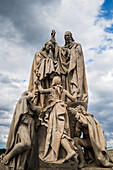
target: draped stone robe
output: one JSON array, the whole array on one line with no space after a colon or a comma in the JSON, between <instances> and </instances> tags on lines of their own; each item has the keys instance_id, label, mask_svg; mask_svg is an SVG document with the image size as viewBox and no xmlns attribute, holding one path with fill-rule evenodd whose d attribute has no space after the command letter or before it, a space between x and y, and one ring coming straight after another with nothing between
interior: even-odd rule
<instances>
[{"instance_id":1,"label":"draped stone robe","mask_svg":"<svg viewBox=\"0 0 113 170\"><path fill-rule=\"evenodd\" d=\"M58 64L58 63L53 57L51 54L47 56L44 51L40 50L42 51L38 51L35 55L33 61L30 77L28 90L34 95L32 96L35 96L36 88L35 82L37 78L38 79L42 82L41 83L42 87L45 89L51 87L52 81L53 78L56 73L56 68ZM39 99L36 98L34 102L35 105L38 105L39 108L43 108L43 107L47 106L48 102L48 96L41 94L39 97ZM58 67L57 69L57 74L59 74Z\"/></svg>"},{"instance_id":2,"label":"draped stone robe","mask_svg":"<svg viewBox=\"0 0 113 170\"><path fill-rule=\"evenodd\" d=\"M84 62L84 59L81 45L77 43L73 42L69 45L65 45L64 47L59 47L58 57L57 57L59 64L59 69L62 82L62 86L67 90L68 90L73 96L76 91L77 88L78 92L78 100L80 100L88 102L88 91L86 78Z\"/></svg>"}]
</instances>

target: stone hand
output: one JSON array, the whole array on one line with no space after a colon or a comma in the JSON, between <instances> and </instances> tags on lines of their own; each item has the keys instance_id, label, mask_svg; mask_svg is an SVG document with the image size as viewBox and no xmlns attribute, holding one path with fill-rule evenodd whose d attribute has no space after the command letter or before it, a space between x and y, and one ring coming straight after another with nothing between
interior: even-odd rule
<instances>
[{"instance_id":1,"label":"stone hand","mask_svg":"<svg viewBox=\"0 0 113 170\"><path fill-rule=\"evenodd\" d=\"M55 38L55 34L56 34L55 30L52 30L51 34L51 38Z\"/></svg>"},{"instance_id":2,"label":"stone hand","mask_svg":"<svg viewBox=\"0 0 113 170\"><path fill-rule=\"evenodd\" d=\"M41 83L38 79L35 81L36 87L41 86Z\"/></svg>"},{"instance_id":3,"label":"stone hand","mask_svg":"<svg viewBox=\"0 0 113 170\"><path fill-rule=\"evenodd\" d=\"M55 30L52 30L51 35L51 42L55 43L55 34L56 34Z\"/></svg>"}]
</instances>

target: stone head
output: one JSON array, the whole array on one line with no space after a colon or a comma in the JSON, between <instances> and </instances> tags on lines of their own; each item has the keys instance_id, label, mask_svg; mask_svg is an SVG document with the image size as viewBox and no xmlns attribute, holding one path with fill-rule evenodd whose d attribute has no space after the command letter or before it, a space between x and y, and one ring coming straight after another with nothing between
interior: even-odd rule
<instances>
[{"instance_id":1,"label":"stone head","mask_svg":"<svg viewBox=\"0 0 113 170\"><path fill-rule=\"evenodd\" d=\"M76 108L76 111L79 113L85 114L86 111L84 106L80 105L79 104Z\"/></svg>"},{"instance_id":2,"label":"stone head","mask_svg":"<svg viewBox=\"0 0 113 170\"><path fill-rule=\"evenodd\" d=\"M49 52L53 47L53 45L51 41L48 41L44 46L42 49L42 51L46 51Z\"/></svg>"},{"instance_id":3,"label":"stone head","mask_svg":"<svg viewBox=\"0 0 113 170\"><path fill-rule=\"evenodd\" d=\"M52 47L52 42L50 41L49 40L46 44L46 50L49 51Z\"/></svg>"},{"instance_id":4,"label":"stone head","mask_svg":"<svg viewBox=\"0 0 113 170\"><path fill-rule=\"evenodd\" d=\"M61 78L59 76L55 76L53 79L52 84L52 86L61 85Z\"/></svg>"},{"instance_id":5,"label":"stone head","mask_svg":"<svg viewBox=\"0 0 113 170\"><path fill-rule=\"evenodd\" d=\"M25 97L29 99L29 101L33 99L33 94L31 92L27 91L26 91L22 93L22 97Z\"/></svg>"},{"instance_id":6,"label":"stone head","mask_svg":"<svg viewBox=\"0 0 113 170\"><path fill-rule=\"evenodd\" d=\"M71 42L74 41L73 36L72 38L72 33L70 31L66 31L64 35L65 42L66 44Z\"/></svg>"}]
</instances>

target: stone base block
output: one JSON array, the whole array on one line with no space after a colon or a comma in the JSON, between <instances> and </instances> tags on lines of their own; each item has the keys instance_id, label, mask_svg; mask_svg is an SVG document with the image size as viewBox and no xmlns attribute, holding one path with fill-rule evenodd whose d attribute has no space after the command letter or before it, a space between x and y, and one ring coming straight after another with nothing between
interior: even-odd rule
<instances>
[{"instance_id":1,"label":"stone base block","mask_svg":"<svg viewBox=\"0 0 113 170\"><path fill-rule=\"evenodd\" d=\"M85 168L80 169L83 170L113 170L112 168L107 168L95 167L87 167Z\"/></svg>"},{"instance_id":2,"label":"stone base block","mask_svg":"<svg viewBox=\"0 0 113 170\"><path fill-rule=\"evenodd\" d=\"M68 163L58 164L52 164L54 163L50 164L52 163L47 163L40 160L39 161L38 169L36 170L77 170L77 164L74 163L76 162L71 161L66 162Z\"/></svg>"},{"instance_id":3,"label":"stone base block","mask_svg":"<svg viewBox=\"0 0 113 170\"><path fill-rule=\"evenodd\" d=\"M38 162L38 166L34 168L29 168L26 170L80 170L76 167L78 166L74 163L76 162L70 161L66 162L68 163L60 164L52 164L44 162L40 160ZM95 167L86 167L81 169L82 170L113 170L113 168L109 168ZM9 170L7 166L3 166L0 161L0 170Z\"/></svg>"}]
</instances>

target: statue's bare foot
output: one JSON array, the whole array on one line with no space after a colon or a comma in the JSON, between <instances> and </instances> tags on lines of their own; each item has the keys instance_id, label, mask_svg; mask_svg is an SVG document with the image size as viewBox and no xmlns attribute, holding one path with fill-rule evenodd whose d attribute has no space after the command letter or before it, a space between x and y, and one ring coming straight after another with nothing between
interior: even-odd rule
<instances>
[{"instance_id":1,"label":"statue's bare foot","mask_svg":"<svg viewBox=\"0 0 113 170\"><path fill-rule=\"evenodd\" d=\"M4 156L3 160L1 162L5 165L9 164L9 156L7 155L5 156Z\"/></svg>"},{"instance_id":2,"label":"statue's bare foot","mask_svg":"<svg viewBox=\"0 0 113 170\"><path fill-rule=\"evenodd\" d=\"M80 163L78 167L80 169L84 167L86 167L86 162L84 161Z\"/></svg>"},{"instance_id":3,"label":"statue's bare foot","mask_svg":"<svg viewBox=\"0 0 113 170\"><path fill-rule=\"evenodd\" d=\"M63 159L62 163L66 162L67 161L71 158L76 154L75 151L71 151L73 152L69 152L65 158L66 159Z\"/></svg>"}]
</instances>

